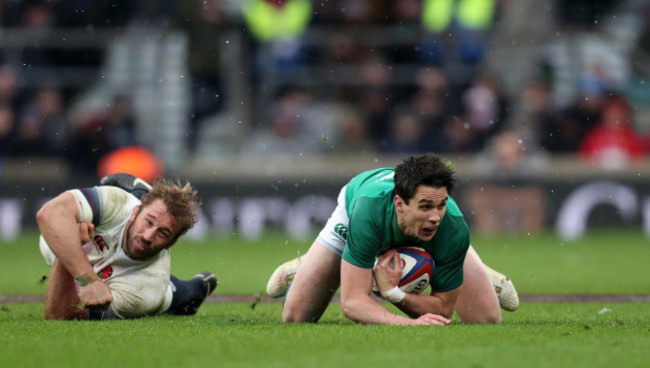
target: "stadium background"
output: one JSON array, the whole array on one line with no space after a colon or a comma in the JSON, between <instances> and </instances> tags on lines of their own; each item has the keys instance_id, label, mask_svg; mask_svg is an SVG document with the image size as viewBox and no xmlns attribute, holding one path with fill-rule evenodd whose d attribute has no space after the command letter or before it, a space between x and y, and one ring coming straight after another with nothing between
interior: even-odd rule
<instances>
[{"instance_id":1,"label":"stadium background","mask_svg":"<svg viewBox=\"0 0 650 368\"><path fill-rule=\"evenodd\" d=\"M453 163L462 181L456 196L474 231L535 233L551 227L565 238L578 238L590 227L640 227L650 236L650 203L646 184L650 169L650 91L647 86L650 22L648 7L643 1L490 1L493 17L466 17L477 22L424 23L423 0L383 1L343 0L331 1L151 1L109 2L9 1L0 5L2 28L0 35L0 239L9 240L34 223L34 212L44 200L67 188L96 184L101 161L117 150L137 145L155 154L165 165L159 172L192 180L205 201L202 223L191 235L199 238L213 232L228 236L235 233L254 238L269 227L279 227L295 238L307 238L331 212L337 191L354 173L379 166L391 166L412 153L436 151ZM586 136L601 125L607 106L623 107L622 127L604 134L625 137L586 148ZM294 13L281 15L273 11L293 6Z\"/></svg>"}]
</instances>

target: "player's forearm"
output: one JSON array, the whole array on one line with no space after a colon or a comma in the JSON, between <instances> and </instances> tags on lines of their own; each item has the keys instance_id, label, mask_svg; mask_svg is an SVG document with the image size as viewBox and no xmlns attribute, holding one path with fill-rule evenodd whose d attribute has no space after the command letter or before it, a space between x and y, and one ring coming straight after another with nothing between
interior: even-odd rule
<instances>
[{"instance_id":1,"label":"player's forearm","mask_svg":"<svg viewBox=\"0 0 650 368\"><path fill-rule=\"evenodd\" d=\"M403 301L401 303L397 303L396 306L405 313L414 318L428 313L441 315L451 319L454 309L454 303L452 301L444 299L434 295L427 295L407 294Z\"/></svg>"},{"instance_id":2,"label":"player's forearm","mask_svg":"<svg viewBox=\"0 0 650 368\"><path fill-rule=\"evenodd\" d=\"M370 296L362 295L355 297L346 297L342 295L341 304L344 315L348 318L357 322L365 324L382 324L403 325L412 324L413 320L407 317L395 314L391 312L373 300Z\"/></svg>"},{"instance_id":3,"label":"player's forearm","mask_svg":"<svg viewBox=\"0 0 650 368\"><path fill-rule=\"evenodd\" d=\"M402 311L411 316L414 317L420 316L429 313L436 314L451 318L460 292L460 288L456 288L449 291L441 292L434 292L430 295L425 295L407 294L403 301L397 305Z\"/></svg>"},{"instance_id":4,"label":"player's forearm","mask_svg":"<svg viewBox=\"0 0 650 368\"><path fill-rule=\"evenodd\" d=\"M52 266L48 280L45 298L43 316L46 319L62 320L83 319L88 319L88 311L84 309L80 308L80 301L76 291L73 277L63 266L58 260L55 260Z\"/></svg>"}]
</instances>

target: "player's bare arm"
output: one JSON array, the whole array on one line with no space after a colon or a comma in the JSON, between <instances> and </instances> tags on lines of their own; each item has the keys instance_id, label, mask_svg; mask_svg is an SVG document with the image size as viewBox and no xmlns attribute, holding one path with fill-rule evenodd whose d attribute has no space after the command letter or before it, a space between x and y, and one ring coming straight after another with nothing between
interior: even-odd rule
<instances>
[{"instance_id":1,"label":"player's bare arm","mask_svg":"<svg viewBox=\"0 0 650 368\"><path fill-rule=\"evenodd\" d=\"M457 299L460 292L460 288L455 289L447 292L437 292L433 291L430 295L405 294L403 299L395 305L406 314L414 318L424 315L428 313L441 315L451 319ZM389 250L381 255L373 272L379 291L385 293L390 290L397 287L402 271L400 256L396 250Z\"/></svg>"},{"instance_id":2,"label":"player's bare arm","mask_svg":"<svg viewBox=\"0 0 650 368\"><path fill-rule=\"evenodd\" d=\"M430 295L406 294L406 296L402 302L395 305L405 313L414 318L427 313L439 314L448 318L452 316L461 287L445 292L432 292Z\"/></svg>"},{"instance_id":3,"label":"player's bare arm","mask_svg":"<svg viewBox=\"0 0 650 368\"><path fill-rule=\"evenodd\" d=\"M70 276L80 284L79 297L79 307L84 308L105 308L112 302L112 295L107 285L101 281L94 271L81 247L82 239L80 232L80 214L74 197L71 193L65 192L49 201L38 211L36 218L43 237L60 263ZM63 277L64 272L57 272L50 276L50 284L59 284L57 277ZM53 303L57 302L55 294L47 300Z\"/></svg>"},{"instance_id":4,"label":"player's bare arm","mask_svg":"<svg viewBox=\"0 0 650 368\"><path fill-rule=\"evenodd\" d=\"M58 320L89 319L89 310L80 308L79 297L76 290L74 279L57 258L52 264L47 284L45 298L43 315L44 319Z\"/></svg>"},{"instance_id":5,"label":"player's bare arm","mask_svg":"<svg viewBox=\"0 0 650 368\"><path fill-rule=\"evenodd\" d=\"M43 237L54 253L67 270L74 276L80 276L88 273L92 273L93 269L81 247L81 241L79 225L80 219L79 211L74 197L70 192L65 192L44 204L42 208L37 212L36 218Z\"/></svg>"},{"instance_id":6,"label":"player's bare arm","mask_svg":"<svg viewBox=\"0 0 650 368\"><path fill-rule=\"evenodd\" d=\"M383 324L406 325L426 324L442 326L450 323L450 320L440 315L426 314L414 319L392 313L374 300L369 295L372 289L372 283L373 273L372 269L365 269L354 265L342 259L341 264L341 303L343 311L346 317L358 322L366 324Z\"/></svg>"}]
</instances>

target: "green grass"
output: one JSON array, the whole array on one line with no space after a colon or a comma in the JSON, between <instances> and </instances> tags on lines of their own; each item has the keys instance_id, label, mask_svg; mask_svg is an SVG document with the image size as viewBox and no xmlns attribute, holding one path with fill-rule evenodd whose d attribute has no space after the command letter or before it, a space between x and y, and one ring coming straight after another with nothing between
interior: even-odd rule
<instances>
[{"instance_id":1,"label":"green grass","mask_svg":"<svg viewBox=\"0 0 650 368\"><path fill-rule=\"evenodd\" d=\"M338 304L332 304L319 324L287 325L280 323L281 303L242 304L220 303L203 305L195 317L160 317L129 321L83 322L43 321L41 303L11 304L0 304L0 365L8 367L151 367L351 367L420 365L449 367L646 367L650 343L650 306L646 303L600 303L566 304L524 303L518 311L504 314L502 325L463 325L455 316L453 325L441 327L360 326L344 318ZM508 274L522 294L543 293L650 293L650 273L646 264L650 258L650 241L640 232L600 231L574 242L563 242L551 234L474 237L473 242L486 263ZM216 271L220 281L216 294L247 294L261 292L269 275L278 264L306 251L311 241L289 240L281 234L270 234L258 241L213 238L207 241L183 240L173 248L172 272L181 277L188 277L205 269ZM38 251L36 233L31 232L14 241L0 244L0 294L43 294L45 287L37 280L48 271Z\"/></svg>"},{"instance_id":2,"label":"green grass","mask_svg":"<svg viewBox=\"0 0 650 368\"><path fill-rule=\"evenodd\" d=\"M530 304L513 313L508 313L502 325L464 325L455 320L452 325L444 327L359 326L343 318L336 304L329 308L321 323L314 325L283 325L279 323L280 304L259 304L253 311L248 304L207 304L193 317L160 317L131 321L85 322L41 321L40 314L42 307L36 304L11 305L0 311L0 354L4 366L48 367L53 366L80 367L212 367L346 367L397 366L426 363L428 367L647 367L647 349L650 344L650 318L645 304ZM612 309L606 313L598 312L606 308Z\"/></svg>"},{"instance_id":3,"label":"green grass","mask_svg":"<svg viewBox=\"0 0 650 368\"><path fill-rule=\"evenodd\" d=\"M650 259L650 240L640 232L626 231L601 231L591 233L578 241L566 242L549 233L533 236L529 235L475 236L472 242L485 263L506 274L514 281L519 292L524 294L537 293L568 293L607 294L650 293L650 275L647 264ZM204 270L212 270L219 278L218 293L231 294L246 294L263 292L268 277L277 265L300 254L304 254L311 244L311 240L300 241L292 240L281 234L269 234L258 240L246 240L238 238L212 238L200 241L182 240L172 248L172 272L183 279ZM36 232L28 232L18 239L1 245L2 255L0 262L0 294L39 294L44 292L44 286L37 281L49 271L38 250Z\"/></svg>"}]
</instances>

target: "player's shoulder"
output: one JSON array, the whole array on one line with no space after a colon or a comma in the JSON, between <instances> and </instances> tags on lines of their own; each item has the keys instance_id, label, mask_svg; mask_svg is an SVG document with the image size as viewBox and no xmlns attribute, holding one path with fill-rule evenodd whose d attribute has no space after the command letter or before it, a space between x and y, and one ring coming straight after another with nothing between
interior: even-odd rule
<instances>
[{"instance_id":1,"label":"player's shoulder","mask_svg":"<svg viewBox=\"0 0 650 368\"><path fill-rule=\"evenodd\" d=\"M378 168L376 169L370 170L360 173L354 177L352 181L356 181L360 184L362 183L367 184L390 183L394 182L394 168Z\"/></svg>"},{"instance_id":2,"label":"player's shoulder","mask_svg":"<svg viewBox=\"0 0 650 368\"><path fill-rule=\"evenodd\" d=\"M105 193L105 195L110 196L122 196L126 197L130 196L134 197L132 194L125 190L116 186L104 185L94 187L100 192Z\"/></svg>"},{"instance_id":3,"label":"player's shoulder","mask_svg":"<svg viewBox=\"0 0 650 368\"><path fill-rule=\"evenodd\" d=\"M110 205L120 207L134 207L140 204L140 200L128 192L120 188L112 186L96 186L92 187L78 188L70 191L78 197L82 197L93 206L97 205L104 206Z\"/></svg>"},{"instance_id":4,"label":"player's shoulder","mask_svg":"<svg viewBox=\"0 0 650 368\"><path fill-rule=\"evenodd\" d=\"M454 199L454 198L450 196L448 197L447 206L447 214L458 217L463 217L463 215L457 203Z\"/></svg>"},{"instance_id":5,"label":"player's shoulder","mask_svg":"<svg viewBox=\"0 0 650 368\"><path fill-rule=\"evenodd\" d=\"M364 197L383 197L389 195L391 195L394 189L394 170L389 168L385 168L381 169L377 169L361 173L351 180L347 187L347 198Z\"/></svg>"},{"instance_id":6,"label":"player's shoulder","mask_svg":"<svg viewBox=\"0 0 650 368\"><path fill-rule=\"evenodd\" d=\"M118 197L131 195L128 192L120 188L112 186L101 185L99 186L86 187L74 188L67 191L76 194L80 194L90 196L96 196L100 195L105 196L116 196Z\"/></svg>"}]
</instances>

